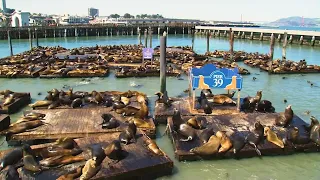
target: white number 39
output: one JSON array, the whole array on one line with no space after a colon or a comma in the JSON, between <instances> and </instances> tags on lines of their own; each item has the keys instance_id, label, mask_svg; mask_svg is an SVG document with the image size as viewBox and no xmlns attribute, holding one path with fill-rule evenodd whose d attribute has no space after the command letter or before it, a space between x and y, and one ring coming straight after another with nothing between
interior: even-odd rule
<instances>
[{"instance_id":1,"label":"white number 39","mask_svg":"<svg viewBox=\"0 0 320 180\"><path fill-rule=\"evenodd\" d=\"M214 87L221 87L219 86L223 85L223 79L214 79Z\"/></svg>"}]
</instances>

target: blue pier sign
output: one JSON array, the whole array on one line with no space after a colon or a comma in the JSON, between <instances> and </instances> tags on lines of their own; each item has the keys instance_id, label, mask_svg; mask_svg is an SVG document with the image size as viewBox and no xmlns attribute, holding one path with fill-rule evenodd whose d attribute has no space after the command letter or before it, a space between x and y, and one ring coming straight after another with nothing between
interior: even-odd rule
<instances>
[{"instance_id":1,"label":"blue pier sign","mask_svg":"<svg viewBox=\"0 0 320 180\"><path fill-rule=\"evenodd\" d=\"M142 55L143 53L143 59L152 59L154 51L153 48L143 48Z\"/></svg>"},{"instance_id":2,"label":"blue pier sign","mask_svg":"<svg viewBox=\"0 0 320 180\"><path fill-rule=\"evenodd\" d=\"M242 78L238 73L238 68L231 69L225 68L218 68L213 64L208 64L200 68L191 68L190 73L190 79L193 90L198 89L204 89L219 88L229 90L238 90L242 89Z\"/></svg>"}]
</instances>

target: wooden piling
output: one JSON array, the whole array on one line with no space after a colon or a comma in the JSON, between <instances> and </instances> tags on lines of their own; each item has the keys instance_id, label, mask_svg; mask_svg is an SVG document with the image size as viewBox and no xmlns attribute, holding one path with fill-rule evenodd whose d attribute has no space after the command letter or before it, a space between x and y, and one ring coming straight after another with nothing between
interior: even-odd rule
<instances>
[{"instance_id":1,"label":"wooden piling","mask_svg":"<svg viewBox=\"0 0 320 180\"><path fill-rule=\"evenodd\" d=\"M281 34L278 34L277 40L279 41L277 42L281 42Z\"/></svg>"},{"instance_id":2,"label":"wooden piling","mask_svg":"<svg viewBox=\"0 0 320 180\"><path fill-rule=\"evenodd\" d=\"M217 36L220 37L220 30L217 31Z\"/></svg>"},{"instance_id":3,"label":"wooden piling","mask_svg":"<svg viewBox=\"0 0 320 180\"><path fill-rule=\"evenodd\" d=\"M262 41L263 41L263 33L261 32L259 40Z\"/></svg>"},{"instance_id":4,"label":"wooden piling","mask_svg":"<svg viewBox=\"0 0 320 180\"><path fill-rule=\"evenodd\" d=\"M141 31L138 27L138 35L139 41L139 45L142 45L141 35Z\"/></svg>"},{"instance_id":5,"label":"wooden piling","mask_svg":"<svg viewBox=\"0 0 320 180\"><path fill-rule=\"evenodd\" d=\"M167 37L165 36L161 36L160 39L160 91L163 93L167 92L166 91L166 41Z\"/></svg>"},{"instance_id":6,"label":"wooden piling","mask_svg":"<svg viewBox=\"0 0 320 180\"><path fill-rule=\"evenodd\" d=\"M270 60L269 65L269 72L272 72L273 71L272 64L273 60L274 52L275 38L273 33L272 32L270 39L270 58L269 62Z\"/></svg>"},{"instance_id":7,"label":"wooden piling","mask_svg":"<svg viewBox=\"0 0 320 180\"><path fill-rule=\"evenodd\" d=\"M150 26L149 31L149 47L152 48L152 30Z\"/></svg>"},{"instance_id":8,"label":"wooden piling","mask_svg":"<svg viewBox=\"0 0 320 180\"><path fill-rule=\"evenodd\" d=\"M227 31L225 29L223 36L224 34L224 37L227 37Z\"/></svg>"},{"instance_id":9,"label":"wooden piling","mask_svg":"<svg viewBox=\"0 0 320 180\"><path fill-rule=\"evenodd\" d=\"M13 56L13 52L12 43L10 32L9 30L7 31L8 41L10 53L10 56Z\"/></svg>"},{"instance_id":10,"label":"wooden piling","mask_svg":"<svg viewBox=\"0 0 320 180\"><path fill-rule=\"evenodd\" d=\"M158 27L158 35L160 35L160 27Z\"/></svg>"},{"instance_id":11,"label":"wooden piling","mask_svg":"<svg viewBox=\"0 0 320 180\"><path fill-rule=\"evenodd\" d=\"M245 39L245 32L242 32L242 34L241 39Z\"/></svg>"},{"instance_id":12,"label":"wooden piling","mask_svg":"<svg viewBox=\"0 0 320 180\"><path fill-rule=\"evenodd\" d=\"M86 36L88 36L88 29L86 29Z\"/></svg>"},{"instance_id":13,"label":"wooden piling","mask_svg":"<svg viewBox=\"0 0 320 180\"><path fill-rule=\"evenodd\" d=\"M35 35L36 43L36 47L39 47L39 43L38 34L38 30L39 29L35 28Z\"/></svg>"},{"instance_id":14,"label":"wooden piling","mask_svg":"<svg viewBox=\"0 0 320 180\"><path fill-rule=\"evenodd\" d=\"M145 43L143 44L145 44L145 48L147 48L148 42L148 40L147 29L145 29L144 34L145 39Z\"/></svg>"},{"instance_id":15,"label":"wooden piling","mask_svg":"<svg viewBox=\"0 0 320 180\"><path fill-rule=\"evenodd\" d=\"M253 40L253 32L251 32L250 36L250 40Z\"/></svg>"},{"instance_id":16,"label":"wooden piling","mask_svg":"<svg viewBox=\"0 0 320 180\"><path fill-rule=\"evenodd\" d=\"M169 27L167 27L167 31L166 31L168 35L169 33Z\"/></svg>"},{"instance_id":17,"label":"wooden piling","mask_svg":"<svg viewBox=\"0 0 320 180\"><path fill-rule=\"evenodd\" d=\"M32 29L28 28L29 37L30 49L32 49L33 44L32 43L32 39L31 30Z\"/></svg>"},{"instance_id":18,"label":"wooden piling","mask_svg":"<svg viewBox=\"0 0 320 180\"><path fill-rule=\"evenodd\" d=\"M313 36L311 40L311 46L314 46L315 44L315 36Z\"/></svg>"},{"instance_id":19,"label":"wooden piling","mask_svg":"<svg viewBox=\"0 0 320 180\"><path fill-rule=\"evenodd\" d=\"M55 28L53 32L54 38L56 37L56 33Z\"/></svg>"},{"instance_id":20,"label":"wooden piling","mask_svg":"<svg viewBox=\"0 0 320 180\"><path fill-rule=\"evenodd\" d=\"M286 53L287 39L287 32L285 32L283 38L284 40L283 41L282 56L282 60L286 60Z\"/></svg>"},{"instance_id":21,"label":"wooden piling","mask_svg":"<svg viewBox=\"0 0 320 180\"><path fill-rule=\"evenodd\" d=\"M290 35L289 42L289 44L292 44L293 40L293 35Z\"/></svg>"},{"instance_id":22,"label":"wooden piling","mask_svg":"<svg viewBox=\"0 0 320 180\"><path fill-rule=\"evenodd\" d=\"M233 54L234 48L233 50L234 46L234 31L233 33L232 28L230 28L230 33L229 31L230 37L229 35L230 49L230 55L233 56Z\"/></svg>"},{"instance_id":23,"label":"wooden piling","mask_svg":"<svg viewBox=\"0 0 320 180\"><path fill-rule=\"evenodd\" d=\"M237 38L239 38L240 40L241 36L241 31L238 31Z\"/></svg>"},{"instance_id":24,"label":"wooden piling","mask_svg":"<svg viewBox=\"0 0 320 180\"><path fill-rule=\"evenodd\" d=\"M207 53L211 52L210 51L210 46L209 48L210 44L210 34L208 30L207 33Z\"/></svg>"},{"instance_id":25,"label":"wooden piling","mask_svg":"<svg viewBox=\"0 0 320 180\"><path fill-rule=\"evenodd\" d=\"M191 30L192 36L192 51L194 51L194 44L195 34L195 30L193 29Z\"/></svg>"},{"instance_id":26,"label":"wooden piling","mask_svg":"<svg viewBox=\"0 0 320 180\"><path fill-rule=\"evenodd\" d=\"M299 44L302 45L303 45L303 41L304 37L302 36L300 36Z\"/></svg>"}]
</instances>

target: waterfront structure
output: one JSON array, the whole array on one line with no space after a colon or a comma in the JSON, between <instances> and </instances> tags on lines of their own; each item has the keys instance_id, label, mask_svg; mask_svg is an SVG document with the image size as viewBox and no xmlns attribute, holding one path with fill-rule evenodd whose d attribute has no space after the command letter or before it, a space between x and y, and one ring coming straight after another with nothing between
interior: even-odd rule
<instances>
[{"instance_id":1,"label":"waterfront structure","mask_svg":"<svg viewBox=\"0 0 320 180\"><path fill-rule=\"evenodd\" d=\"M68 14L67 15L61 16L59 22L59 24L64 25L79 24L88 24L90 19L88 18L90 17L76 16L72 16Z\"/></svg>"},{"instance_id":2,"label":"waterfront structure","mask_svg":"<svg viewBox=\"0 0 320 180\"><path fill-rule=\"evenodd\" d=\"M202 25L209 26L226 27L260 27L259 25L249 22L239 22L223 21L209 21L205 23Z\"/></svg>"},{"instance_id":3,"label":"waterfront structure","mask_svg":"<svg viewBox=\"0 0 320 180\"><path fill-rule=\"evenodd\" d=\"M203 22L199 20L187 19L173 19L169 18L153 19L146 19L148 18L141 19L117 18L101 17L97 17L95 20L90 22L92 24L119 24L132 25L143 24L141 25L150 24L158 24L159 26L163 25L172 24L189 24L198 25L202 23Z\"/></svg>"},{"instance_id":4,"label":"waterfront structure","mask_svg":"<svg viewBox=\"0 0 320 180\"><path fill-rule=\"evenodd\" d=\"M98 17L99 15L99 9L93 8L88 8L88 16L94 18L94 17Z\"/></svg>"},{"instance_id":5,"label":"waterfront structure","mask_svg":"<svg viewBox=\"0 0 320 180\"><path fill-rule=\"evenodd\" d=\"M16 27L29 26L29 20L30 14L29 12L15 11L12 16L11 19L11 25L12 27Z\"/></svg>"},{"instance_id":6,"label":"waterfront structure","mask_svg":"<svg viewBox=\"0 0 320 180\"><path fill-rule=\"evenodd\" d=\"M7 9L6 4L6 0L0 0L2 1L1 4L1 8L4 13L6 13Z\"/></svg>"}]
</instances>

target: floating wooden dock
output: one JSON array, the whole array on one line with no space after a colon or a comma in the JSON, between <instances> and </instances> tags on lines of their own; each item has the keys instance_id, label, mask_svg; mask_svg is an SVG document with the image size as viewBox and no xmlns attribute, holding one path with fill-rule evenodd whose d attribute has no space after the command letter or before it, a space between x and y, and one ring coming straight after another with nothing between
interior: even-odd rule
<instances>
[{"instance_id":1,"label":"floating wooden dock","mask_svg":"<svg viewBox=\"0 0 320 180\"><path fill-rule=\"evenodd\" d=\"M118 72L114 75L118 78L122 78L137 77L160 77L160 71L156 72L149 72L140 71L136 72L130 72L124 73ZM176 71L178 72L168 72L167 71L166 76L176 76L182 73L180 72Z\"/></svg>"},{"instance_id":2,"label":"floating wooden dock","mask_svg":"<svg viewBox=\"0 0 320 180\"><path fill-rule=\"evenodd\" d=\"M31 98L30 93L26 93L26 95L19 98L16 98L13 103L10 104L6 106L3 106L3 102L1 102L0 107L0 115L1 113L4 114L12 114L17 112L22 108L26 106L31 102Z\"/></svg>"},{"instance_id":3,"label":"floating wooden dock","mask_svg":"<svg viewBox=\"0 0 320 180\"><path fill-rule=\"evenodd\" d=\"M209 116L216 115L231 114L238 113L237 107L235 106L231 106L217 105L213 104L212 109L212 114L208 115L204 113L203 109L200 109L200 105L197 100L196 103L195 109L192 108L192 101L190 97L185 97L187 98L176 98L175 100L170 107L166 107L163 103L156 102L154 113L154 118L157 123L159 123L166 124L167 120L168 117L173 115L173 111L175 107L176 108L180 111L181 115L187 116L198 115Z\"/></svg>"},{"instance_id":4,"label":"floating wooden dock","mask_svg":"<svg viewBox=\"0 0 320 180\"><path fill-rule=\"evenodd\" d=\"M201 116L201 117L206 119L208 124L213 127L214 133L220 130L228 132L226 134L235 132L239 133L245 137L249 132L250 129L253 128L255 122L260 121L263 126L274 126L274 121L278 114L279 113L269 113L265 114L259 113L252 113L248 114L242 113L231 115ZM203 144L198 137L193 140L188 142L183 142L179 139L184 138L180 134L172 133L173 125L172 117L169 117L168 120L169 131L169 135L172 141L175 153L175 157L180 161L187 160L212 159L235 158L244 158L257 157L257 154L254 148L247 144L244 147L239 153L235 156L232 149L227 152L223 154L219 154L213 155L209 157L202 157L190 152L191 149L202 145ZM313 143L312 142L307 144L301 145L295 145L295 147L290 143L286 144L284 149L281 148L271 143L264 139L264 142L258 145L263 158L263 156L285 155L292 154L298 152L317 152L320 148ZM299 128L301 137L308 136L303 130L305 125L307 125L303 120L296 116L294 116L293 120L292 125ZM277 133L280 138L285 138L287 129L283 132L279 130L281 128L276 128L275 132ZM182 118L186 121L193 116L185 116ZM203 131L204 130L196 130L197 136Z\"/></svg>"},{"instance_id":5,"label":"floating wooden dock","mask_svg":"<svg viewBox=\"0 0 320 180\"><path fill-rule=\"evenodd\" d=\"M10 116L6 115L2 114L4 115L0 114L0 131L2 131L8 128L10 124Z\"/></svg>"},{"instance_id":6,"label":"floating wooden dock","mask_svg":"<svg viewBox=\"0 0 320 180\"><path fill-rule=\"evenodd\" d=\"M50 140L67 137L72 138L78 138L90 136L99 135L107 133L118 132L122 131L125 126L126 119L121 116L110 109L112 108L85 108L83 109L63 109L41 110L35 110L35 112L39 112L47 115L46 116L44 122L45 122L51 125L43 125L29 132L26 132L13 135L11 137L7 137L8 141L15 144L19 142L38 140ZM103 114L110 114L114 116L119 122L119 127L112 129L102 129L101 124L103 120L101 116ZM145 120L150 124L151 128L137 128L143 130L146 134L152 138L154 138L156 134L156 128L152 118Z\"/></svg>"},{"instance_id":7,"label":"floating wooden dock","mask_svg":"<svg viewBox=\"0 0 320 180\"><path fill-rule=\"evenodd\" d=\"M126 145L121 145L123 150L126 152L127 156L122 160L121 159L118 163L112 162L107 156L102 163L102 167L98 174L91 179L109 179L113 180L124 179L154 179L161 176L170 175L172 172L173 167L173 163L171 159L165 154L162 156L156 155L148 149L145 143L149 138L145 134L138 130L137 133L137 142ZM23 170L23 167L18 169L19 174L22 179L40 179L55 180L60 176L77 168L84 165L86 161L82 161L84 162L75 163L58 168L53 168L49 170L46 170L36 175L33 175ZM92 137L88 137L79 139L75 139L77 144L82 150L86 150L90 145L96 144L107 145L114 140L118 139L119 131L114 133L106 134L98 136ZM39 152L42 148L47 148L49 144L47 145L42 145L30 146L35 152ZM85 151L79 156L85 157L85 159L91 158ZM0 159L2 159L5 154L12 150L8 150L6 151L0 152Z\"/></svg>"}]
</instances>

